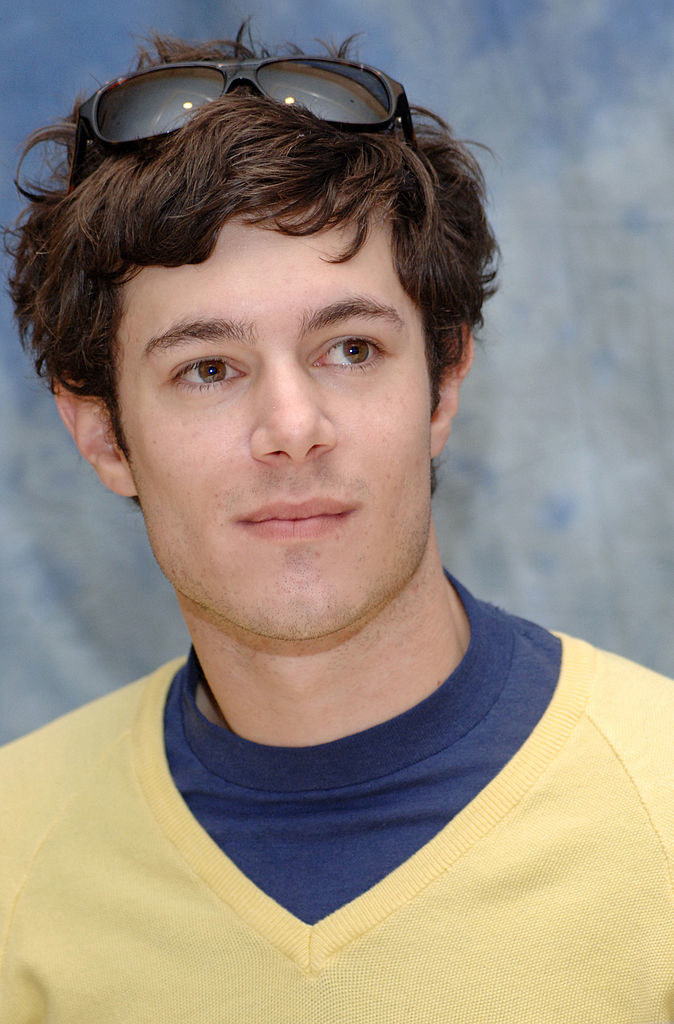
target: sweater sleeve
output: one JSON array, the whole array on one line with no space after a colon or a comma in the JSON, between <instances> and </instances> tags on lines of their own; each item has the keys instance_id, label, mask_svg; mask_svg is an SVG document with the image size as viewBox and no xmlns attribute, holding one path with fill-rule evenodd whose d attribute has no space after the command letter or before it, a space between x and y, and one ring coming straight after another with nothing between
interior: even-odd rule
<instances>
[{"instance_id":1,"label":"sweater sleeve","mask_svg":"<svg viewBox=\"0 0 674 1024\"><path fill-rule=\"evenodd\" d=\"M160 673L171 678L181 661L177 661L162 668L151 676L129 685L64 716L26 736L4 746L0 751L0 819L3 823L3 838L0 844L0 979L2 974L16 900L30 875L32 865L42 845L98 765L129 731L135 718L140 697L146 684Z\"/></svg>"}]
</instances>

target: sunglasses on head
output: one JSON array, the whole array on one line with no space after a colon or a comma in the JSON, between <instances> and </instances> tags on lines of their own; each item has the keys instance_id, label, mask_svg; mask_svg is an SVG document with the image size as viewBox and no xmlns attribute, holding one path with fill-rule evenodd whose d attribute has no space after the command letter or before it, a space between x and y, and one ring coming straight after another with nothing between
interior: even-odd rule
<instances>
[{"instance_id":1,"label":"sunglasses on head","mask_svg":"<svg viewBox=\"0 0 674 1024\"><path fill-rule=\"evenodd\" d=\"M301 106L322 120L345 130L357 132L377 132L399 123L408 144L415 146L414 131L407 99L403 87L382 72L362 64L335 58L289 57L252 60L226 60L219 62L185 62L162 65L107 83L79 107L69 187L73 189L83 177L83 167L88 142L94 140L111 147L123 146L169 133L181 127L195 110L242 84L280 103Z\"/></svg>"}]
</instances>

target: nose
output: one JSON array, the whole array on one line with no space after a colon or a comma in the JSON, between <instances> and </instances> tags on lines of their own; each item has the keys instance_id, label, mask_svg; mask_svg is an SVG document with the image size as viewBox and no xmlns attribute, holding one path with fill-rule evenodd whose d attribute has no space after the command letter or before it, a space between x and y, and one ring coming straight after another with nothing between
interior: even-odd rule
<instances>
[{"instance_id":1,"label":"nose","mask_svg":"<svg viewBox=\"0 0 674 1024\"><path fill-rule=\"evenodd\" d=\"M269 371L265 380L260 382L256 397L256 416L251 438L251 453L255 459L271 463L287 460L301 462L318 457L334 448L336 437L335 426L326 408L326 395L312 375L301 367L287 367L282 370Z\"/></svg>"}]
</instances>

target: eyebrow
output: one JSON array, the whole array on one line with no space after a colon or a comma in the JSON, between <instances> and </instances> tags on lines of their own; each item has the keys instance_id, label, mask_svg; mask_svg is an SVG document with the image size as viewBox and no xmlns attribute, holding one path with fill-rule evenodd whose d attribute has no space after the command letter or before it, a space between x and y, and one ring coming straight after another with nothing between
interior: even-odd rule
<instances>
[{"instance_id":1,"label":"eyebrow","mask_svg":"<svg viewBox=\"0 0 674 1024\"><path fill-rule=\"evenodd\" d=\"M355 296L334 303L314 311L310 311L304 314L301 325L301 334L305 334L315 332L343 321L354 318L374 320L384 320L400 330L404 329L404 322L397 310L374 299L367 297Z\"/></svg>"},{"instance_id":2,"label":"eyebrow","mask_svg":"<svg viewBox=\"0 0 674 1024\"><path fill-rule=\"evenodd\" d=\"M233 341L250 346L256 345L257 335L252 322L221 318L209 318L175 323L165 331L149 339L144 346L144 356L149 356L155 352L179 347L193 340L214 341ZM319 309L305 311L300 322L300 335L304 336L352 319L384 320L400 331L404 328L404 321L396 309L369 297L355 296L339 300Z\"/></svg>"},{"instance_id":3,"label":"eyebrow","mask_svg":"<svg viewBox=\"0 0 674 1024\"><path fill-rule=\"evenodd\" d=\"M213 318L190 321L181 321L172 325L168 330L149 339L144 346L144 355L148 356L155 352L178 347L193 340L217 341L230 340L249 345L254 345L256 340L254 328L251 323L222 318Z\"/></svg>"}]
</instances>

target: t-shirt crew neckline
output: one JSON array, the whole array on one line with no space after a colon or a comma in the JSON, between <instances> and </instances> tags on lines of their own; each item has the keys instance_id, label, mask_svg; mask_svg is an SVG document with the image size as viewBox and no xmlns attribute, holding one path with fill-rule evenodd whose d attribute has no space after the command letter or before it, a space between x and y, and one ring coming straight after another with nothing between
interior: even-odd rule
<instances>
[{"instance_id":1,"label":"t-shirt crew neckline","mask_svg":"<svg viewBox=\"0 0 674 1024\"><path fill-rule=\"evenodd\" d=\"M463 586L447 574L461 601L468 617L471 631L469 646L459 665L430 695L408 710L383 723L330 742L304 747L270 746L249 741L206 719L195 704L195 687L203 677L196 653L192 649L182 680L181 706L185 737L191 749L207 770L231 783L251 789L289 793L353 785L390 775L425 759L454 744L478 724L488 713L500 695L508 677L513 650L513 634L499 614L489 615Z\"/></svg>"},{"instance_id":2,"label":"t-shirt crew neckline","mask_svg":"<svg viewBox=\"0 0 674 1024\"><path fill-rule=\"evenodd\" d=\"M462 860L515 809L560 753L581 720L597 670L597 651L580 641L562 637L562 657L558 683L547 710L517 752L484 789L424 847L361 896L312 925L303 922L253 884L213 840L193 816L172 777L166 754L164 718L173 678L163 671L148 679L131 734L134 769L151 813L179 858L243 924L274 945L278 951L309 975L317 975L343 947L377 927Z\"/></svg>"}]
</instances>

